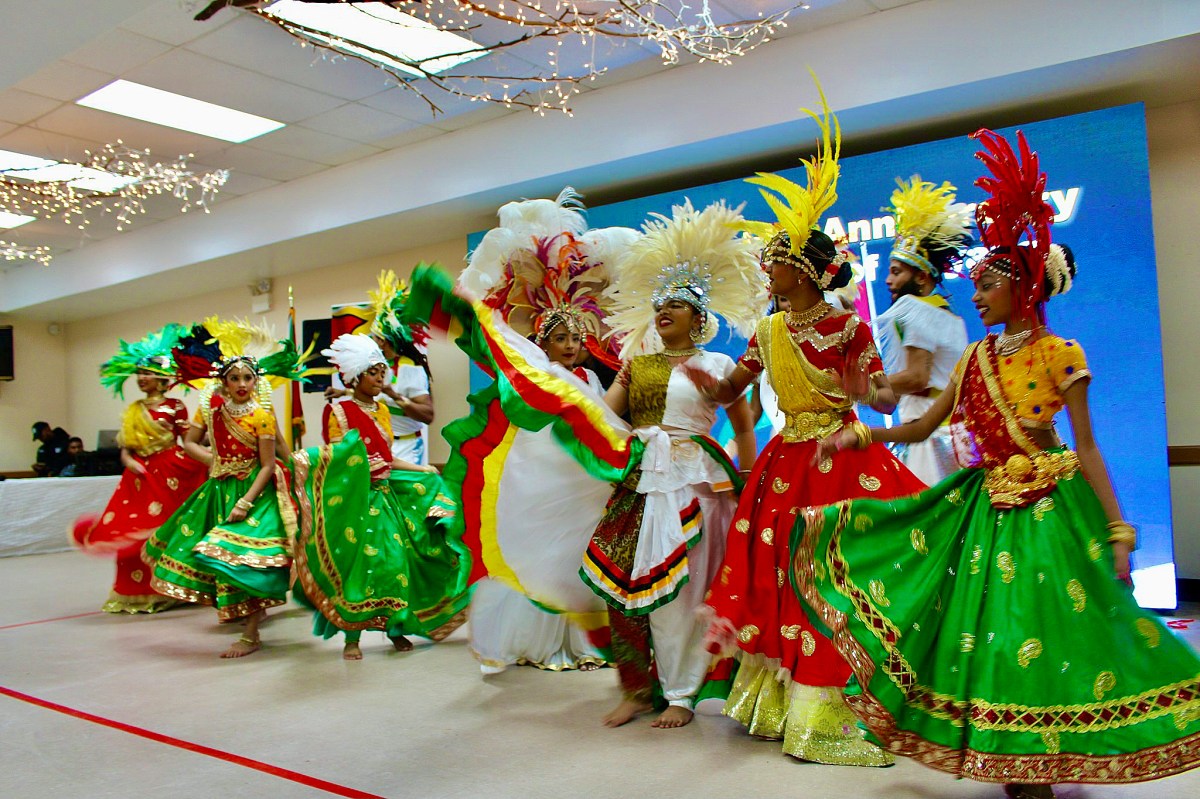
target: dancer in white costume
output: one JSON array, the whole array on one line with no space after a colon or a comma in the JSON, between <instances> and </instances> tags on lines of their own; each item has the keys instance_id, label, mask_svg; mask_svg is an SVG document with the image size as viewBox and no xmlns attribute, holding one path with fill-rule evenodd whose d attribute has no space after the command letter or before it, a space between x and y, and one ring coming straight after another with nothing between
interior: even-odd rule
<instances>
[{"instance_id":1,"label":"dancer in white costume","mask_svg":"<svg viewBox=\"0 0 1200 799\"><path fill-rule=\"evenodd\" d=\"M887 284L894 303L873 322L886 374L899 399L897 410L900 424L919 419L946 387L968 341L965 322L951 311L946 298L934 291L971 241L967 232L969 213L967 205L955 203L954 187L947 182L938 187L915 176L907 184L901 180L891 199L897 234L890 257ZM948 426L943 426L921 443L896 445L895 454L921 481L932 486L957 469Z\"/></svg>"},{"instance_id":2,"label":"dancer in white costume","mask_svg":"<svg viewBox=\"0 0 1200 799\"><path fill-rule=\"evenodd\" d=\"M619 260L609 295L615 300L609 326L623 336L622 355L627 360L605 399L614 412L628 411L638 437L646 444L639 471L615 488L586 552L581 575L607 603L614 661L619 671L623 699L602 721L608 726L619 726L652 709L655 677L668 706L651 726L670 728L686 725L712 658L702 646L707 623L697 613L722 561L726 532L736 506L735 488L741 481L722 449L709 437L719 403L701 394L681 366L723 378L735 369L731 357L698 348L716 335L716 313L744 332L754 323L766 300L766 286L757 262L757 241L735 234L741 213L717 202L698 212L685 202L668 217L657 215L644 225L644 233ZM744 470L754 459L753 425L745 399L740 396L727 405Z\"/></svg>"},{"instance_id":3,"label":"dancer in white costume","mask_svg":"<svg viewBox=\"0 0 1200 799\"><path fill-rule=\"evenodd\" d=\"M606 661L608 631L604 603L577 576L583 554L612 488L589 477L546 429L537 432L515 429L500 468L495 493L482 499L478 523L481 557L489 575L475 584L470 613L470 646L486 676L518 663L551 670L600 668ZM638 234L623 228L588 231L575 194L568 188L557 199L509 203L499 210L500 226L486 234L459 281L464 290L485 296L484 303L496 309L511 329L505 332L529 363L569 383L599 403L603 388L594 372L574 367L585 351L615 367L619 361L601 340L607 334L599 299L608 282L606 263ZM619 429L625 425L614 416L608 421Z\"/></svg>"}]
</instances>

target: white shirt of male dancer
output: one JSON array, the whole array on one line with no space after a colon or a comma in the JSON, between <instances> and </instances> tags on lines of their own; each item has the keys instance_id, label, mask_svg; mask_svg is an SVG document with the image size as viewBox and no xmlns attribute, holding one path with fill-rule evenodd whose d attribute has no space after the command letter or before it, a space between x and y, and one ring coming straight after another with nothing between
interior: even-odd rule
<instances>
[{"instance_id":1,"label":"white shirt of male dancer","mask_svg":"<svg viewBox=\"0 0 1200 799\"><path fill-rule=\"evenodd\" d=\"M937 284L928 272L892 258L886 282L893 299L891 307L874 320L875 333L886 374L899 399L897 413L902 424L920 418L947 386L954 369L968 342L964 320L951 311L945 298L933 292ZM897 456L926 484L933 485L957 469L947 427L942 427L925 443L897 447Z\"/></svg>"}]
</instances>

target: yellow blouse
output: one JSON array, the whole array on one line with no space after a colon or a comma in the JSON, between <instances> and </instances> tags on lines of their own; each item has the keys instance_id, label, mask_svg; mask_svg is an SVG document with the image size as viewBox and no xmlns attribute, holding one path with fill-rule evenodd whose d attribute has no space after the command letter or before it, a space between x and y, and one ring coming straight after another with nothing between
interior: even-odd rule
<instances>
[{"instance_id":1,"label":"yellow blouse","mask_svg":"<svg viewBox=\"0 0 1200 799\"><path fill-rule=\"evenodd\" d=\"M273 413L260 405L256 407L250 412L242 416L232 417L237 424L256 438L275 438L275 419ZM194 425L203 429L206 425L202 408L198 409L192 421Z\"/></svg>"},{"instance_id":2,"label":"yellow blouse","mask_svg":"<svg viewBox=\"0 0 1200 799\"><path fill-rule=\"evenodd\" d=\"M1010 355L997 355L998 375L1003 392L1014 412L1023 421L1038 426L1048 426L1063 407L1065 391L1077 381L1091 376L1082 347L1074 340L1067 340L1048 334L1033 341ZM954 377L955 383L960 382L964 367L964 359L955 368Z\"/></svg>"},{"instance_id":3,"label":"yellow blouse","mask_svg":"<svg viewBox=\"0 0 1200 799\"><path fill-rule=\"evenodd\" d=\"M374 413L369 413L384 433L385 441L390 442L393 437L391 422L391 415L386 405L377 401ZM345 431L343 431L335 413L328 413L327 418L327 440L331 442L339 442L343 438ZM354 400L346 400L347 403Z\"/></svg>"}]
</instances>

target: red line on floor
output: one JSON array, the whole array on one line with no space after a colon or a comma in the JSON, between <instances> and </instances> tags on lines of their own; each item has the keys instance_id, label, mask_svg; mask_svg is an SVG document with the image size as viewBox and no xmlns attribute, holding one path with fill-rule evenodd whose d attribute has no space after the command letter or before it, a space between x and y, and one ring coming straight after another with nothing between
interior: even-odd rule
<instances>
[{"instance_id":1,"label":"red line on floor","mask_svg":"<svg viewBox=\"0 0 1200 799\"><path fill-rule=\"evenodd\" d=\"M349 799L385 799L384 797L322 780L317 778L220 750L137 727L51 702L0 686L0 694L27 703L154 741L245 767Z\"/></svg>"},{"instance_id":2,"label":"red line on floor","mask_svg":"<svg viewBox=\"0 0 1200 799\"><path fill-rule=\"evenodd\" d=\"M88 612L53 618L24 622L2 626L0 626L0 631L27 626L40 624L58 621L74 619L103 614L103 611L93 611Z\"/></svg>"}]
</instances>

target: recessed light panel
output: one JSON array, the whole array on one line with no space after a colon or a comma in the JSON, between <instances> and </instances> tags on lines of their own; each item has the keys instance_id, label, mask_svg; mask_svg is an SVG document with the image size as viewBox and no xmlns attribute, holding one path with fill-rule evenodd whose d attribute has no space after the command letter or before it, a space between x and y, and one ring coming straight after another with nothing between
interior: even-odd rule
<instances>
[{"instance_id":1,"label":"recessed light panel","mask_svg":"<svg viewBox=\"0 0 1200 799\"><path fill-rule=\"evenodd\" d=\"M166 91L120 79L76 101L80 105L235 143L240 143L283 127L284 123Z\"/></svg>"}]
</instances>

